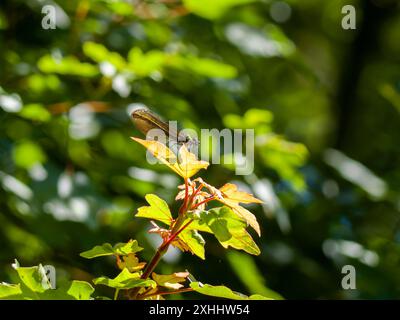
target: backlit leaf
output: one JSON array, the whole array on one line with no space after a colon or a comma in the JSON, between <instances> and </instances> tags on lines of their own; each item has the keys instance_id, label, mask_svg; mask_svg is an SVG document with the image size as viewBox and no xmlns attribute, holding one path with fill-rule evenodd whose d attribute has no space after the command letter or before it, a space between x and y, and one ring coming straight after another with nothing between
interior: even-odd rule
<instances>
[{"instance_id":1,"label":"backlit leaf","mask_svg":"<svg viewBox=\"0 0 400 320\"><path fill-rule=\"evenodd\" d=\"M204 246L205 242L201 235L195 230L190 230L184 229L178 236L178 242L173 242L173 245L177 246L179 248L184 251L189 251L204 260L205 258L205 253Z\"/></svg>"},{"instance_id":2,"label":"backlit leaf","mask_svg":"<svg viewBox=\"0 0 400 320\"><path fill-rule=\"evenodd\" d=\"M214 286L207 284L202 284L198 282L193 282L189 285L195 291L205 295L235 300L272 300L269 298L267 298L260 295L254 295L250 296L250 297L240 293L232 291L232 290L225 286Z\"/></svg>"},{"instance_id":3,"label":"backlit leaf","mask_svg":"<svg viewBox=\"0 0 400 320\"><path fill-rule=\"evenodd\" d=\"M114 255L126 255L138 252L144 249L137 244L139 243L135 240L131 240L127 243L119 243L113 246L108 243L101 245L96 246L89 250L81 253L80 256L85 257L83 258L91 259L96 257Z\"/></svg>"},{"instance_id":4,"label":"backlit leaf","mask_svg":"<svg viewBox=\"0 0 400 320\"><path fill-rule=\"evenodd\" d=\"M205 18L213 20L221 17L227 11L234 6L249 3L256 1L254 0L217 0L219 1L211 0L204 0L200 1L196 0L183 0L185 7L195 14Z\"/></svg>"},{"instance_id":5,"label":"backlit leaf","mask_svg":"<svg viewBox=\"0 0 400 320\"><path fill-rule=\"evenodd\" d=\"M117 263L118 267L122 270L126 268L131 272L135 272L140 270L143 269L146 264L145 262L139 262L139 260L136 256L136 255L132 253L125 256L121 256L118 260L117 258Z\"/></svg>"},{"instance_id":6,"label":"backlit leaf","mask_svg":"<svg viewBox=\"0 0 400 320\"><path fill-rule=\"evenodd\" d=\"M185 281L189 274L189 272L178 272L168 275L160 275L153 272L152 275L153 280L160 286L165 287L171 289L179 289L183 287L185 287L180 283Z\"/></svg>"},{"instance_id":7,"label":"backlit leaf","mask_svg":"<svg viewBox=\"0 0 400 320\"><path fill-rule=\"evenodd\" d=\"M168 225L170 225L172 221L172 216L167 203L156 195L152 194L145 195L145 197L150 206L144 206L138 209L137 217L140 217L152 219L160 221Z\"/></svg>"},{"instance_id":8,"label":"backlit leaf","mask_svg":"<svg viewBox=\"0 0 400 320\"><path fill-rule=\"evenodd\" d=\"M93 281L96 285L99 284L114 288L123 289L130 289L136 287L156 286L156 283L152 280L145 280L140 278L140 274L136 272L137 273L130 273L126 268L121 271L121 273L113 279L104 276L96 278Z\"/></svg>"},{"instance_id":9,"label":"backlit leaf","mask_svg":"<svg viewBox=\"0 0 400 320\"><path fill-rule=\"evenodd\" d=\"M250 235L246 232L246 223L242 220L228 207L214 208L207 212L205 211L201 213L201 219L207 223L215 236L224 248L228 248L230 246L236 249L243 250L251 254L256 255L260 254L260 251Z\"/></svg>"},{"instance_id":10,"label":"backlit leaf","mask_svg":"<svg viewBox=\"0 0 400 320\"><path fill-rule=\"evenodd\" d=\"M23 293L22 292L20 285L21 284L16 284L0 283L0 299L3 298L7 298L12 299L12 296L17 296Z\"/></svg>"},{"instance_id":11,"label":"backlit leaf","mask_svg":"<svg viewBox=\"0 0 400 320\"><path fill-rule=\"evenodd\" d=\"M88 283L84 281L79 281L75 280L73 281L72 281L71 285L67 291L67 294L73 297L77 300L89 300L91 296L91 295L94 291L94 288Z\"/></svg>"},{"instance_id":12,"label":"backlit leaf","mask_svg":"<svg viewBox=\"0 0 400 320\"><path fill-rule=\"evenodd\" d=\"M175 154L167 147L163 144L157 141L149 140L145 140L133 137L132 138L133 140L143 145L158 159L179 175L184 178L190 178L195 174L201 169L205 169L210 165L207 161L197 160L194 154L189 152L185 145L182 145L179 151L179 157L177 158Z\"/></svg>"}]
</instances>

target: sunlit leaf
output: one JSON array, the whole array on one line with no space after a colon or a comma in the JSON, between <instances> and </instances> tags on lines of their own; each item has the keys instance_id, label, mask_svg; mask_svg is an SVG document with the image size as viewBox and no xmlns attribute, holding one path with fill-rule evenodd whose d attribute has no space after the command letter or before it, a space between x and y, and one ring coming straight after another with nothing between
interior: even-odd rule
<instances>
[{"instance_id":1,"label":"sunlit leaf","mask_svg":"<svg viewBox=\"0 0 400 320\"><path fill-rule=\"evenodd\" d=\"M39 144L31 141L25 141L16 145L14 149L13 156L15 162L18 166L26 169L30 169L33 165L44 163L46 160L46 155L43 151Z\"/></svg>"},{"instance_id":2,"label":"sunlit leaf","mask_svg":"<svg viewBox=\"0 0 400 320\"><path fill-rule=\"evenodd\" d=\"M91 295L94 291L94 288L88 283L84 281L79 281L75 280L73 281L72 281L71 285L67 291L67 294L71 296L77 300L89 300L91 296Z\"/></svg>"},{"instance_id":3,"label":"sunlit leaf","mask_svg":"<svg viewBox=\"0 0 400 320\"><path fill-rule=\"evenodd\" d=\"M91 259L96 257L114 255L126 255L138 252L144 249L137 244L139 243L135 240L131 240L126 243L119 243L113 246L108 243L101 245L96 246L91 249L81 253L80 256L85 257L83 258Z\"/></svg>"},{"instance_id":4,"label":"sunlit leaf","mask_svg":"<svg viewBox=\"0 0 400 320\"><path fill-rule=\"evenodd\" d=\"M183 251L188 251L204 260L205 258L205 253L204 246L205 242L201 235L195 230L188 230L184 229L178 236L178 240L177 238L172 244L177 247Z\"/></svg>"},{"instance_id":5,"label":"sunlit leaf","mask_svg":"<svg viewBox=\"0 0 400 320\"><path fill-rule=\"evenodd\" d=\"M117 258L117 263L118 267L122 270L126 268L131 272L135 272L140 270L143 269L146 264L145 262L139 262L139 260L134 253L132 253L125 256L121 256L118 260Z\"/></svg>"},{"instance_id":6,"label":"sunlit leaf","mask_svg":"<svg viewBox=\"0 0 400 320\"><path fill-rule=\"evenodd\" d=\"M79 61L76 57L72 56L65 57L61 58L55 58L49 55L46 55L39 59L38 64L39 69L43 72L48 73L55 73L67 75L73 75L85 77L92 77L98 75L99 71L97 67L91 64L87 63L83 63Z\"/></svg>"},{"instance_id":7,"label":"sunlit leaf","mask_svg":"<svg viewBox=\"0 0 400 320\"><path fill-rule=\"evenodd\" d=\"M246 223L242 220L228 207L214 208L207 212L203 211L201 215L202 220L205 221L223 247L227 248L230 246L236 249L243 250L251 254L256 255L260 254L260 250L246 230Z\"/></svg>"},{"instance_id":8,"label":"sunlit leaf","mask_svg":"<svg viewBox=\"0 0 400 320\"><path fill-rule=\"evenodd\" d=\"M24 118L36 121L45 122L49 121L51 119L51 115L49 111L46 109L40 104L28 104L23 107L23 108L19 113L20 116Z\"/></svg>"},{"instance_id":9,"label":"sunlit leaf","mask_svg":"<svg viewBox=\"0 0 400 320\"><path fill-rule=\"evenodd\" d=\"M40 264L39 266L29 267L17 267L16 270L20 279L25 286L32 291L38 293L42 293L48 289L45 272L42 266Z\"/></svg>"},{"instance_id":10,"label":"sunlit leaf","mask_svg":"<svg viewBox=\"0 0 400 320\"><path fill-rule=\"evenodd\" d=\"M179 151L179 157L177 158L175 154L167 147L163 144L157 141L139 139L139 138L132 137L133 140L136 141L144 146L158 159L179 175L184 178L190 178L195 174L201 169L205 169L209 166L208 162L196 159L196 156L188 151L185 145L182 145Z\"/></svg>"},{"instance_id":11,"label":"sunlit leaf","mask_svg":"<svg viewBox=\"0 0 400 320\"><path fill-rule=\"evenodd\" d=\"M98 63L106 62L110 63L118 70L124 70L126 63L123 57L119 54L115 52L111 52L103 45L98 43L90 42L91 41L83 43L83 52L89 57L93 60Z\"/></svg>"},{"instance_id":12,"label":"sunlit leaf","mask_svg":"<svg viewBox=\"0 0 400 320\"><path fill-rule=\"evenodd\" d=\"M216 200L224 204L232 209L235 213L246 221L257 233L259 236L261 233L260 228L256 218L252 213L240 205L239 203L262 203L262 201L245 192L238 191L236 185L228 183L223 186L223 187L219 189L222 193L222 197L217 197Z\"/></svg>"},{"instance_id":13,"label":"sunlit leaf","mask_svg":"<svg viewBox=\"0 0 400 320\"><path fill-rule=\"evenodd\" d=\"M145 196L145 197L150 206L146 206L139 208L136 217L140 217L152 219L160 221L168 225L170 225L173 219L167 203L164 200L153 194L149 194Z\"/></svg>"},{"instance_id":14,"label":"sunlit leaf","mask_svg":"<svg viewBox=\"0 0 400 320\"><path fill-rule=\"evenodd\" d=\"M241 206L236 202L228 199L219 200L219 201L231 208L237 215L245 220L257 233L260 236L261 233L259 225L256 218L254 214L253 214L248 210Z\"/></svg>"},{"instance_id":15,"label":"sunlit leaf","mask_svg":"<svg viewBox=\"0 0 400 320\"><path fill-rule=\"evenodd\" d=\"M130 273L127 269L123 269L119 275L113 279L104 276L93 279L93 283L97 285L99 284L114 288L123 289L129 289L137 287L155 286L157 284L152 280L147 280L141 279L139 273Z\"/></svg>"},{"instance_id":16,"label":"sunlit leaf","mask_svg":"<svg viewBox=\"0 0 400 320\"><path fill-rule=\"evenodd\" d=\"M205 58L201 58L193 56L180 56L170 61L173 66L177 68L189 71L202 76L213 78L227 78L225 79L233 78L237 76L237 72L236 68L232 66L222 62L216 60Z\"/></svg>"},{"instance_id":17,"label":"sunlit leaf","mask_svg":"<svg viewBox=\"0 0 400 320\"><path fill-rule=\"evenodd\" d=\"M186 228L188 230L196 230L202 232L212 233L212 231L209 227L204 221L200 219L195 219L197 220L193 220ZM182 224L185 225L188 221L189 223L189 219L188 219Z\"/></svg>"},{"instance_id":18,"label":"sunlit leaf","mask_svg":"<svg viewBox=\"0 0 400 320\"><path fill-rule=\"evenodd\" d=\"M137 47L133 47L128 53L129 69L139 76L148 76L155 72L160 72L166 61L167 56L163 51L153 50L146 53L143 53L141 49Z\"/></svg>"},{"instance_id":19,"label":"sunlit leaf","mask_svg":"<svg viewBox=\"0 0 400 320\"><path fill-rule=\"evenodd\" d=\"M303 190L305 187L305 183L304 178L299 169L305 164L308 156L308 150L302 143L294 143L286 140L282 137L277 135L270 135L265 141L265 142L258 145L261 157L267 166L272 168L277 171L282 178L288 181L298 190Z\"/></svg>"},{"instance_id":20,"label":"sunlit leaf","mask_svg":"<svg viewBox=\"0 0 400 320\"><path fill-rule=\"evenodd\" d=\"M262 203L262 201L254 197L254 196L243 191L238 190L236 185L231 183L227 183L219 189L224 195L224 197L229 198L229 199L239 203L247 203L245 204L252 203Z\"/></svg>"},{"instance_id":21,"label":"sunlit leaf","mask_svg":"<svg viewBox=\"0 0 400 320\"><path fill-rule=\"evenodd\" d=\"M126 16L131 16L134 12L134 7L131 3L122 1L107 1L107 7L115 13L119 15Z\"/></svg>"},{"instance_id":22,"label":"sunlit leaf","mask_svg":"<svg viewBox=\"0 0 400 320\"><path fill-rule=\"evenodd\" d=\"M183 0L184 5L192 12L200 16L211 20L220 18L224 13L234 6L249 3L256 1L257 0L217 0L219 1L211 0L205 0L201 1L195 0Z\"/></svg>"},{"instance_id":23,"label":"sunlit leaf","mask_svg":"<svg viewBox=\"0 0 400 320\"><path fill-rule=\"evenodd\" d=\"M182 146L179 151L179 161L180 175L185 178L189 178L196 174L200 169L206 169L209 165L210 164L206 161L201 160L197 160L196 156L193 153L189 152L185 145L182 145Z\"/></svg>"},{"instance_id":24,"label":"sunlit leaf","mask_svg":"<svg viewBox=\"0 0 400 320\"><path fill-rule=\"evenodd\" d=\"M225 286L214 286L207 284L202 284L198 282L192 282L190 285L191 288L200 293L206 295L216 297L229 299L236 300L272 300L269 298L267 298L260 295L254 295L250 296L250 297L240 293L232 291L232 290Z\"/></svg>"},{"instance_id":25,"label":"sunlit leaf","mask_svg":"<svg viewBox=\"0 0 400 320\"><path fill-rule=\"evenodd\" d=\"M22 292L20 284L16 284L0 283L0 300L1 298L5 298L12 299L14 295L15 296L22 294Z\"/></svg>"},{"instance_id":26,"label":"sunlit leaf","mask_svg":"<svg viewBox=\"0 0 400 320\"><path fill-rule=\"evenodd\" d=\"M176 290L185 287L180 283L185 281L189 274L189 272L178 272L168 275L160 275L153 272L152 275L152 279L160 286L165 287L170 289L174 289Z\"/></svg>"}]
</instances>

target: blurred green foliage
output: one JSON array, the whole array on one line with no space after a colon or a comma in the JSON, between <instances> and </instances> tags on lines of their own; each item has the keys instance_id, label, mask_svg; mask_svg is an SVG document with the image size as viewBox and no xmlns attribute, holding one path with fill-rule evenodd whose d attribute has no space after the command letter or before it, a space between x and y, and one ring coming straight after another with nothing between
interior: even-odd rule
<instances>
[{"instance_id":1,"label":"blurred green foliage","mask_svg":"<svg viewBox=\"0 0 400 320\"><path fill-rule=\"evenodd\" d=\"M128 117L134 106L146 105L167 119L177 120L184 126L198 131L202 128L253 128L256 134L254 173L247 176L236 176L233 165L211 165L204 178L217 187L231 180L264 201L262 208L252 207L262 225L262 237L256 240L262 255L249 257L223 248L214 240L207 241L206 261L171 249L158 269L164 274L187 268L201 281L217 284L222 282L230 288L249 294L279 292L284 298L398 298L400 283L399 262L400 140L400 12L397 1L245 0L194 1L97 0L47 1L57 8L57 28L42 29L42 0L3 0L0 5L0 189L0 280L13 282L12 263L16 257L24 265L53 264L57 270L57 280L61 283L71 279L88 281L102 273L115 277L117 271L111 259L86 261L78 254L100 243L114 243L137 239L145 248L142 259L149 260L157 240L148 234L148 222L133 218L137 209L145 204L144 195L154 193L170 202L176 196L179 179L160 166L149 165L140 146L131 142L129 136L138 135ZM341 289L341 267L347 264L355 265L357 272L357 290ZM357 8L357 30L343 30L341 7L351 3Z\"/></svg>"}]
</instances>

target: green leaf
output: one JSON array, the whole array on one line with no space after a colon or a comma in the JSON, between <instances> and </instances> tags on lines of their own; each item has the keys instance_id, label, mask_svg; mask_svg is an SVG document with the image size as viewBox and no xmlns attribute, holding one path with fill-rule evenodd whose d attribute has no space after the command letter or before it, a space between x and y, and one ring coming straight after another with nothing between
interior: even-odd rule
<instances>
[{"instance_id":1,"label":"green leaf","mask_svg":"<svg viewBox=\"0 0 400 320\"><path fill-rule=\"evenodd\" d=\"M139 246L137 240L130 240L129 242L125 243L117 243L113 248L115 254L118 255L127 255L141 251L143 248Z\"/></svg>"},{"instance_id":2,"label":"green leaf","mask_svg":"<svg viewBox=\"0 0 400 320\"><path fill-rule=\"evenodd\" d=\"M174 59L169 60L169 64L174 67L185 71L189 71L202 76L214 78L233 78L237 76L237 72L236 68L232 66L216 60L205 58L201 58L193 56L175 56Z\"/></svg>"},{"instance_id":3,"label":"green leaf","mask_svg":"<svg viewBox=\"0 0 400 320\"><path fill-rule=\"evenodd\" d=\"M256 1L257 0L201 0L203 1L195 0L182 0L186 8L195 14L205 18L213 20L222 17L225 13L227 11L234 6L249 3Z\"/></svg>"},{"instance_id":4,"label":"green leaf","mask_svg":"<svg viewBox=\"0 0 400 320\"><path fill-rule=\"evenodd\" d=\"M25 141L18 144L14 147L13 153L13 157L16 165L22 168L29 169L34 165L44 163L46 160L46 156L42 149L39 145L34 142L29 141Z\"/></svg>"},{"instance_id":5,"label":"green leaf","mask_svg":"<svg viewBox=\"0 0 400 320\"><path fill-rule=\"evenodd\" d=\"M14 284L0 283L0 298L19 300L74 300L88 300L94 291L93 287L89 283L82 281L73 281L62 286L56 289L51 289L45 270L42 265L30 267L20 267L18 261L12 266L17 272L22 283Z\"/></svg>"},{"instance_id":6,"label":"green leaf","mask_svg":"<svg viewBox=\"0 0 400 320\"><path fill-rule=\"evenodd\" d=\"M49 73L55 73L69 75L74 75L84 77L92 77L98 75L99 73L98 67L88 63L81 63L77 58L73 56L63 57L59 59L49 55L45 55L39 59L38 63L38 67L42 72Z\"/></svg>"},{"instance_id":7,"label":"green leaf","mask_svg":"<svg viewBox=\"0 0 400 320\"><path fill-rule=\"evenodd\" d=\"M210 228L217 239L225 249L230 246L236 249L243 250L254 255L259 255L260 251L252 238L246 230L247 224L242 220L228 207L222 207L213 209L209 211L204 211L200 213L201 218Z\"/></svg>"},{"instance_id":8,"label":"green leaf","mask_svg":"<svg viewBox=\"0 0 400 320\"><path fill-rule=\"evenodd\" d=\"M196 230L202 232L213 233L213 232L205 222L200 219L194 219L186 228L186 230ZM188 219L182 224L185 225L190 220Z\"/></svg>"},{"instance_id":9,"label":"green leaf","mask_svg":"<svg viewBox=\"0 0 400 320\"><path fill-rule=\"evenodd\" d=\"M71 284L70 288L68 289L67 294L73 297L77 300L89 300L91 296L91 295L94 291L94 288L88 283L84 281L80 281L74 280Z\"/></svg>"},{"instance_id":10,"label":"green leaf","mask_svg":"<svg viewBox=\"0 0 400 320\"><path fill-rule=\"evenodd\" d=\"M134 12L134 7L131 3L127 2L117 1L107 1L107 5L110 10L119 15L126 16L131 16Z\"/></svg>"},{"instance_id":11,"label":"green leaf","mask_svg":"<svg viewBox=\"0 0 400 320\"><path fill-rule=\"evenodd\" d=\"M121 255L123 256L143 250L143 248L139 246L137 240L131 240L126 243L117 243L116 245L112 246L108 243L101 245L96 246L89 250L81 253L80 256L85 257L83 258L91 259L96 257L114 255Z\"/></svg>"},{"instance_id":12,"label":"green leaf","mask_svg":"<svg viewBox=\"0 0 400 320\"><path fill-rule=\"evenodd\" d=\"M152 219L160 221L168 225L169 226L172 221L172 216L167 203L156 195L152 194L149 194L144 197L151 206L144 206L138 209L137 217L140 217Z\"/></svg>"},{"instance_id":13,"label":"green leaf","mask_svg":"<svg viewBox=\"0 0 400 320\"><path fill-rule=\"evenodd\" d=\"M128 53L129 69L139 76L143 77L148 76L155 72L161 72L164 65L166 61L167 56L164 52L157 50L152 50L144 54L141 49L137 47L133 47Z\"/></svg>"},{"instance_id":14,"label":"green leaf","mask_svg":"<svg viewBox=\"0 0 400 320\"><path fill-rule=\"evenodd\" d=\"M265 164L277 171L281 178L291 183L295 189L300 191L305 189L306 184L303 176L298 169L305 164L308 157L308 150L303 144L291 142L284 139L284 138L277 135L271 135L263 145L259 145L260 155Z\"/></svg>"},{"instance_id":15,"label":"green leaf","mask_svg":"<svg viewBox=\"0 0 400 320\"><path fill-rule=\"evenodd\" d=\"M119 289L128 289L136 287L146 287L150 286L155 287L156 283L152 280L145 280L140 278L140 274L138 272L134 273L130 273L125 267L118 276L113 279L103 276L95 279L92 281L96 284L100 284Z\"/></svg>"},{"instance_id":16,"label":"green leaf","mask_svg":"<svg viewBox=\"0 0 400 320\"><path fill-rule=\"evenodd\" d=\"M45 271L41 265L37 266L29 267L17 267L16 270L20 279L25 286L30 290L37 293L43 293L48 289L48 285Z\"/></svg>"},{"instance_id":17,"label":"green leaf","mask_svg":"<svg viewBox=\"0 0 400 320\"><path fill-rule=\"evenodd\" d=\"M17 296L21 294L22 294L22 292L20 284L16 284L0 283L0 299L2 298L6 298L10 299L14 298L11 296Z\"/></svg>"},{"instance_id":18,"label":"green leaf","mask_svg":"<svg viewBox=\"0 0 400 320\"><path fill-rule=\"evenodd\" d=\"M207 77L216 78L233 78L237 76L237 72L236 68L230 65L214 60L205 58L191 57L186 57L186 66L191 70L196 73Z\"/></svg>"},{"instance_id":19,"label":"green leaf","mask_svg":"<svg viewBox=\"0 0 400 320\"><path fill-rule=\"evenodd\" d=\"M160 286L165 287L170 289L174 289L176 290L185 287L180 283L186 281L187 277L189 276L189 272L178 272L168 275L160 275L153 272L152 275L153 280Z\"/></svg>"},{"instance_id":20,"label":"green leaf","mask_svg":"<svg viewBox=\"0 0 400 320\"><path fill-rule=\"evenodd\" d=\"M29 105L25 105L23 109L19 112L19 115L24 118L36 121L45 122L49 121L51 119L51 115L49 111L42 106L44 105L38 104L27 104Z\"/></svg>"},{"instance_id":21,"label":"green leaf","mask_svg":"<svg viewBox=\"0 0 400 320\"><path fill-rule=\"evenodd\" d=\"M184 229L178 236L180 240L181 240L187 245L191 252L199 257L204 260L205 258L205 253L204 246L205 242L201 235L195 230L190 230Z\"/></svg>"},{"instance_id":22,"label":"green leaf","mask_svg":"<svg viewBox=\"0 0 400 320\"><path fill-rule=\"evenodd\" d=\"M115 52L110 52L104 45L88 41L83 44L83 52L89 57L93 60L98 63L105 62L111 63L116 69L121 71L126 67L126 63L123 57L119 54Z\"/></svg>"},{"instance_id":23,"label":"green leaf","mask_svg":"<svg viewBox=\"0 0 400 320\"><path fill-rule=\"evenodd\" d=\"M193 282L189 285L195 291L205 295L235 300L271 300L271 299L264 297L260 295L254 295L250 296L250 297L240 293L232 291L232 290L225 286L214 286L207 284L202 284L198 282Z\"/></svg>"}]
</instances>

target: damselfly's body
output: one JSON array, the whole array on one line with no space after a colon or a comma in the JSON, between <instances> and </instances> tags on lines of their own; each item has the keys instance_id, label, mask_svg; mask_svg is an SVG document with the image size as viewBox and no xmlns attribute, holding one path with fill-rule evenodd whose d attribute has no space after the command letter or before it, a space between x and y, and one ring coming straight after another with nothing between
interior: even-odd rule
<instances>
[{"instance_id":1,"label":"damselfly's body","mask_svg":"<svg viewBox=\"0 0 400 320\"><path fill-rule=\"evenodd\" d=\"M166 136L170 142L175 142L179 144L179 145L186 144L190 147L198 144L197 140L192 138L188 135L183 132L178 130L176 126L171 126L150 110L146 108L139 108L132 112L131 116L136 127L145 135L147 139L154 139L151 130L156 129L161 130Z\"/></svg>"}]
</instances>

